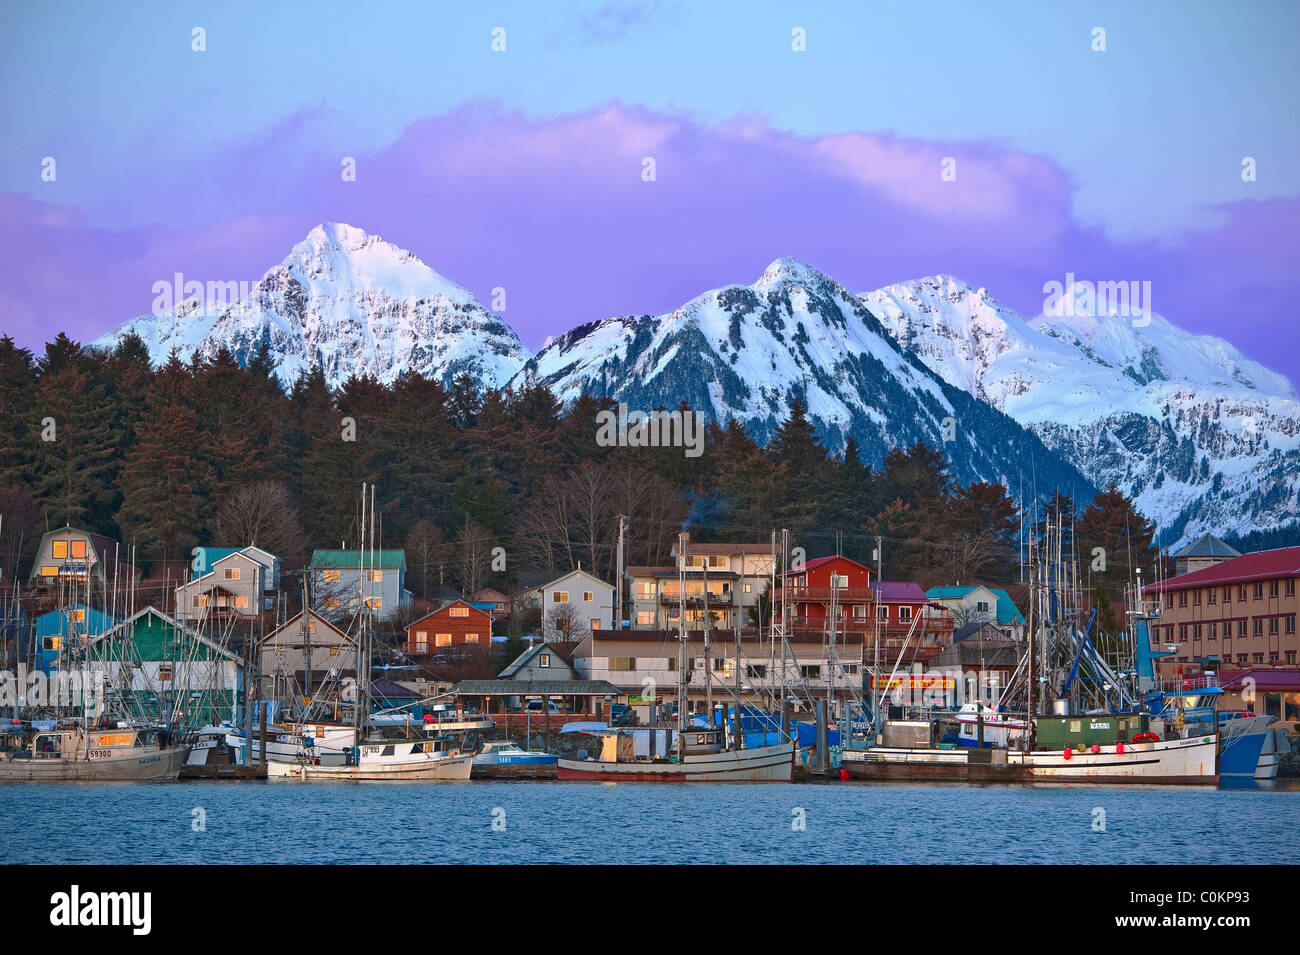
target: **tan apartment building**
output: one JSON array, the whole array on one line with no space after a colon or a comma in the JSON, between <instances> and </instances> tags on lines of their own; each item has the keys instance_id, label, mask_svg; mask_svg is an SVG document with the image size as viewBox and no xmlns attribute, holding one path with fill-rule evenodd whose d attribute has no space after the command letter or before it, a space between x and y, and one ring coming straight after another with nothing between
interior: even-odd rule
<instances>
[{"instance_id":1,"label":"tan apartment building","mask_svg":"<svg viewBox=\"0 0 1300 955\"><path fill-rule=\"evenodd\" d=\"M1152 639L1156 649L1173 649L1173 654L1160 662L1162 676L1171 676L1175 666L1192 664L1199 658L1219 658L1222 669L1267 666L1296 666L1300 642L1297 632L1297 616L1300 612L1296 581L1300 578L1300 546L1245 554L1144 587L1144 596L1159 603L1160 615L1152 624Z\"/></svg>"},{"instance_id":2,"label":"tan apartment building","mask_svg":"<svg viewBox=\"0 0 1300 955\"><path fill-rule=\"evenodd\" d=\"M679 624L682 604L681 577L685 577L686 618L688 625L702 626L706 609L710 613L713 626L725 629L751 625L751 610L756 606L771 580L773 561L770 541L708 543L692 542L686 533L681 549L676 542L670 551L674 564L661 566L631 566L625 572L627 619L633 629L667 629Z\"/></svg>"}]
</instances>

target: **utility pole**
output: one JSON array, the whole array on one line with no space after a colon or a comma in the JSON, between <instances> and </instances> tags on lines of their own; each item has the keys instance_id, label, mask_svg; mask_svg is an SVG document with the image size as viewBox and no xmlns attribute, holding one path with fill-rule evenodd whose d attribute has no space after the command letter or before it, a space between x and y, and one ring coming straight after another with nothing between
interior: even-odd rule
<instances>
[{"instance_id":1,"label":"utility pole","mask_svg":"<svg viewBox=\"0 0 1300 955\"><path fill-rule=\"evenodd\" d=\"M620 630L622 622L623 597L624 559L624 538L626 523L626 515L619 514L619 531L617 549L617 563L615 587L615 611L614 630Z\"/></svg>"}]
</instances>

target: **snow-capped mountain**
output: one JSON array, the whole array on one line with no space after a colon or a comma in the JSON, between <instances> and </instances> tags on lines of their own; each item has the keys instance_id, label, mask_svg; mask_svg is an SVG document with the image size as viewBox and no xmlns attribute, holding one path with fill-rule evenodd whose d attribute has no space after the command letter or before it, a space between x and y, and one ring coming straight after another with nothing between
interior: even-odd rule
<instances>
[{"instance_id":1,"label":"snow-capped mountain","mask_svg":"<svg viewBox=\"0 0 1300 955\"><path fill-rule=\"evenodd\" d=\"M1008 417L947 382L897 345L859 298L837 282L795 259L778 259L751 286L733 285L704 293L667 315L613 318L586 324L549 341L517 374L514 385L531 378L545 383L566 403L583 393L617 398L634 411L676 407L683 402L719 422L738 418L758 441L766 441L788 413L792 397L801 397L828 446L839 451L850 435L858 441L864 461L878 461L889 449L922 440L946 451L959 480L1006 480L1012 487L1035 466L1041 479L1088 493L1092 484Z\"/></svg>"},{"instance_id":2,"label":"snow-capped mountain","mask_svg":"<svg viewBox=\"0 0 1300 955\"><path fill-rule=\"evenodd\" d=\"M507 381L530 355L512 328L476 301L468 291L434 271L415 255L350 225L327 223L313 228L279 265L269 271L238 301L216 304L186 301L169 314L140 316L91 344L108 348L130 330L141 335L154 362L164 362L174 347L186 359L195 351L207 358L224 346L243 364L266 343L282 384L290 385L301 371L319 364L334 387L351 375L372 375L387 384L409 369L446 383L464 371L489 384Z\"/></svg>"},{"instance_id":3,"label":"snow-capped mountain","mask_svg":"<svg viewBox=\"0 0 1300 955\"><path fill-rule=\"evenodd\" d=\"M1084 307L1065 317L1039 316L1028 321L997 303L989 293L944 275L896 285L860 296L898 342L945 379L1024 424L1098 485L1116 483L1165 531L1164 543L1177 544L1209 531L1220 534L1282 527L1300 518L1300 402L1290 381L1247 358L1223 339L1183 332L1155 313L1138 319L1089 315Z\"/></svg>"}]
</instances>

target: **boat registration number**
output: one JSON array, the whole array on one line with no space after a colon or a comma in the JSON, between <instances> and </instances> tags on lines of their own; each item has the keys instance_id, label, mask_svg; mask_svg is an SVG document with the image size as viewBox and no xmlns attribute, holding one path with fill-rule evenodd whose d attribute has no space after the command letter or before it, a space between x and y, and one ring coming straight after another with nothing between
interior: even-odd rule
<instances>
[{"instance_id":1,"label":"boat registration number","mask_svg":"<svg viewBox=\"0 0 1300 955\"><path fill-rule=\"evenodd\" d=\"M112 755L112 751L108 749L92 749L88 751L88 758L94 759L97 758L106 758Z\"/></svg>"}]
</instances>

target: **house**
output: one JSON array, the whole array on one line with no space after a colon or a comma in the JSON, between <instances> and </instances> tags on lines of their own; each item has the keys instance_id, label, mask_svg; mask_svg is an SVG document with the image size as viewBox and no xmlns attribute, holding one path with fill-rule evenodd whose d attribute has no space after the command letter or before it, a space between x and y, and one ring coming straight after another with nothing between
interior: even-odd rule
<instances>
[{"instance_id":1,"label":"house","mask_svg":"<svg viewBox=\"0 0 1300 955\"><path fill-rule=\"evenodd\" d=\"M1207 668L1216 669L1233 663L1240 668L1273 665L1295 666L1300 645L1296 622L1300 607L1296 581L1300 579L1300 546L1248 553L1144 586L1143 595L1158 602L1160 615L1151 625L1152 644L1173 647L1173 653L1160 661L1161 675L1168 678L1176 666L1203 661L1221 661Z\"/></svg>"},{"instance_id":2,"label":"house","mask_svg":"<svg viewBox=\"0 0 1300 955\"><path fill-rule=\"evenodd\" d=\"M608 712L604 704L620 695L618 689L606 680L585 680L557 649L544 641L525 651L500 672L495 680L468 680L459 682L452 690L459 703L485 714L499 714L518 709L534 699L552 702L567 714L584 713L600 714Z\"/></svg>"},{"instance_id":3,"label":"house","mask_svg":"<svg viewBox=\"0 0 1300 955\"><path fill-rule=\"evenodd\" d=\"M628 621L633 629L668 629L678 624L681 615L683 578L685 589L686 618L688 626L703 626L706 587L708 592L707 607L712 619L712 627L731 630L736 612L741 612L737 606L739 579L737 575L728 571L708 570L698 567L683 571L671 566L631 566L625 571L628 599ZM757 582L750 580L745 586L752 588Z\"/></svg>"},{"instance_id":4,"label":"house","mask_svg":"<svg viewBox=\"0 0 1300 955\"><path fill-rule=\"evenodd\" d=\"M874 582L871 587L874 596L876 632L879 636L879 651L883 659L895 660L901 655L904 663L926 662L951 643L954 627L946 607L930 600L918 584L911 582ZM874 657L877 644L873 633L870 650Z\"/></svg>"},{"instance_id":5,"label":"house","mask_svg":"<svg viewBox=\"0 0 1300 955\"><path fill-rule=\"evenodd\" d=\"M706 660L703 630L687 631L687 691L692 710L702 710L711 676L714 701L728 704L738 675L744 702L766 706L768 701L780 695L782 685L799 688L796 698L824 698L832 681L840 694L850 685L860 691L863 682L861 633L840 634L834 660L831 656L828 643L821 632L791 631L785 641L789 654L783 662L781 649L752 629L741 633L740 655L737 660L734 632L712 635ZM659 702L672 702L677 691L680 638L679 630L654 631L630 630L592 632L579 643L574 654L574 668L583 679L610 681L621 695L640 699L650 686Z\"/></svg>"},{"instance_id":6,"label":"house","mask_svg":"<svg viewBox=\"0 0 1300 955\"><path fill-rule=\"evenodd\" d=\"M57 530L46 532L40 541L29 580L36 588L50 591L57 584L67 582L98 589L101 593L115 586L133 585L139 578L139 572L124 559L121 543L110 538L69 526Z\"/></svg>"},{"instance_id":7,"label":"house","mask_svg":"<svg viewBox=\"0 0 1300 955\"><path fill-rule=\"evenodd\" d=\"M259 641L257 651L263 693L266 698L293 703L307 697L336 701L344 680L355 679L357 670L357 647L354 639L315 610L299 612Z\"/></svg>"},{"instance_id":8,"label":"house","mask_svg":"<svg viewBox=\"0 0 1300 955\"><path fill-rule=\"evenodd\" d=\"M693 542L688 532L672 545L670 553L674 560L673 570L685 570L691 579L709 577L710 608L718 625L729 628L750 625L751 610L756 607L772 577L775 561L772 541L726 542ZM724 597L717 609L712 606L715 594ZM714 589L715 576L724 583L723 589ZM687 595L692 596L692 585L688 582Z\"/></svg>"},{"instance_id":9,"label":"house","mask_svg":"<svg viewBox=\"0 0 1300 955\"><path fill-rule=\"evenodd\" d=\"M875 599L871 585L876 573L873 568L841 555L813 559L785 573L783 586L776 596L778 600L783 601L788 615L788 626L793 630L820 634L829 631L832 619L838 632L865 633L873 629L872 609Z\"/></svg>"},{"instance_id":10,"label":"house","mask_svg":"<svg viewBox=\"0 0 1300 955\"><path fill-rule=\"evenodd\" d=\"M1242 556L1240 552L1212 534L1207 533L1174 554L1176 574L1180 575L1214 566L1228 559Z\"/></svg>"},{"instance_id":11,"label":"house","mask_svg":"<svg viewBox=\"0 0 1300 955\"><path fill-rule=\"evenodd\" d=\"M197 548L193 566L197 572L201 566L205 571L175 589L175 617L186 622L207 619L256 616L274 610L280 575L280 559L259 548L253 546L238 549L218 548Z\"/></svg>"},{"instance_id":12,"label":"house","mask_svg":"<svg viewBox=\"0 0 1300 955\"><path fill-rule=\"evenodd\" d=\"M471 603L478 605L486 604L490 605L490 611L494 620L500 620L509 617L511 609L510 597L493 588L486 587L479 590L468 598Z\"/></svg>"},{"instance_id":13,"label":"house","mask_svg":"<svg viewBox=\"0 0 1300 955\"><path fill-rule=\"evenodd\" d=\"M613 629L614 586L579 568L538 587L541 597L541 625L544 638L553 641L574 642L593 631Z\"/></svg>"},{"instance_id":14,"label":"house","mask_svg":"<svg viewBox=\"0 0 1300 955\"><path fill-rule=\"evenodd\" d=\"M996 624L1007 635L1015 639L1025 639L1026 620L1005 590L981 585L968 586L943 586L930 588L925 594L931 601L946 608L954 626L959 628L973 622L990 622Z\"/></svg>"},{"instance_id":15,"label":"house","mask_svg":"<svg viewBox=\"0 0 1300 955\"><path fill-rule=\"evenodd\" d=\"M404 550L375 550L372 555L370 551L316 549L308 567L312 582L313 607L334 618L356 613L364 601L373 611L375 620L387 621L411 601L412 595L405 587L406 563ZM364 560L366 581L361 579Z\"/></svg>"},{"instance_id":16,"label":"house","mask_svg":"<svg viewBox=\"0 0 1300 955\"><path fill-rule=\"evenodd\" d=\"M407 642L405 651L408 656L419 657L435 654L444 648L467 645L485 647L490 645L492 634L492 616L490 612L465 600L454 600L406 626Z\"/></svg>"},{"instance_id":17,"label":"house","mask_svg":"<svg viewBox=\"0 0 1300 955\"><path fill-rule=\"evenodd\" d=\"M154 606L148 606L87 642L86 667L105 676L108 693L115 698L115 711L131 718L196 728L201 726L239 718L244 692L242 669L238 655Z\"/></svg>"},{"instance_id":18,"label":"house","mask_svg":"<svg viewBox=\"0 0 1300 955\"><path fill-rule=\"evenodd\" d=\"M56 669L60 651L84 644L107 631L113 625L113 619L107 614L81 602L37 616L33 622L33 633L36 650L36 668L48 674Z\"/></svg>"}]
</instances>

